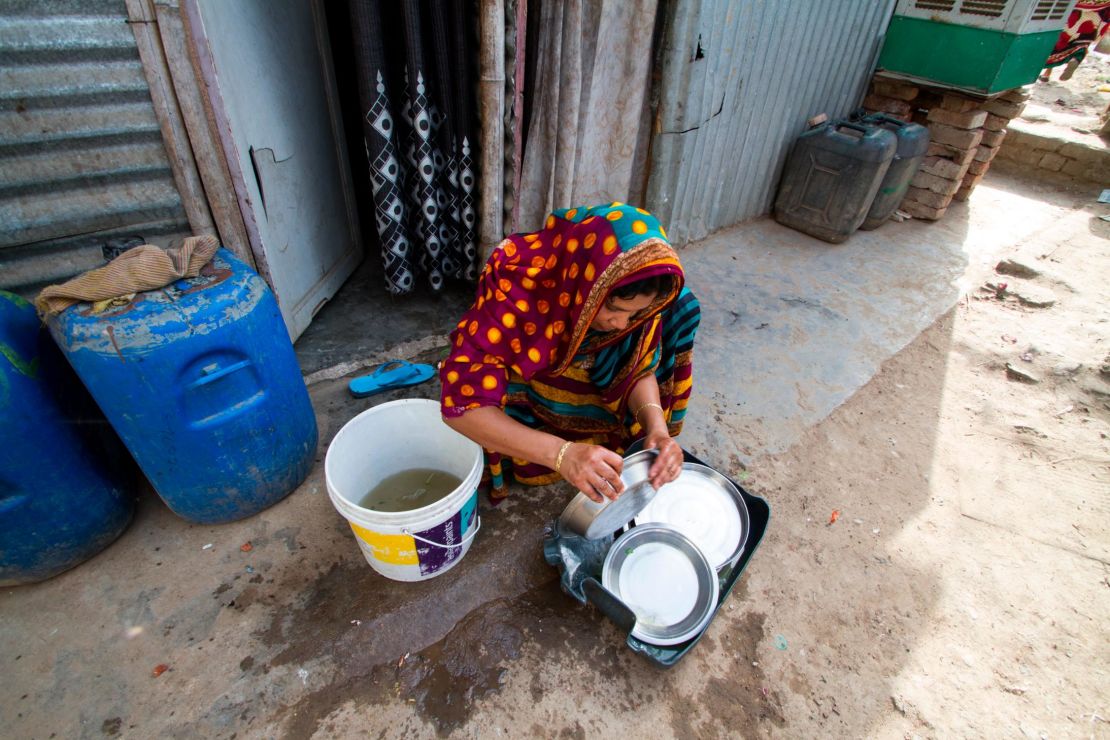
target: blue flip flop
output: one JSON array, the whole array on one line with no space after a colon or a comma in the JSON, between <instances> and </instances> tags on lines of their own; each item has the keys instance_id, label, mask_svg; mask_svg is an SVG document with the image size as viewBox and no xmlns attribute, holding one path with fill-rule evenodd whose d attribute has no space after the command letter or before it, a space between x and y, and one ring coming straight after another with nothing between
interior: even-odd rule
<instances>
[{"instance_id":1,"label":"blue flip flop","mask_svg":"<svg viewBox=\"0 0 1110 740\"><path fill-rule=\"evenodd\" d=\"M436 372L433 366L426 364L416 364L401 360L391 360L378 367L374 372L351 380L348 386L350 394L357 398L362 398L386 391L420 384L430 379Z\"/></svg>"}]
</instances>

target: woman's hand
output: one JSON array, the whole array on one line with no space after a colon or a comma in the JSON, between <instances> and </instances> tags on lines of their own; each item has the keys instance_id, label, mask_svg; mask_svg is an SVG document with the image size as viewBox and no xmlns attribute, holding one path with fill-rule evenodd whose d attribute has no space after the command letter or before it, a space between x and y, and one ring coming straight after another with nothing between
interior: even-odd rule
<instances>
[{"instance_id":1,"label":"woman's hand","mask_svg":"<svg viewBox=\"0 0 1110 740\"><path fill-rule=\"evenodd\" d=\"M569 482L595 502L601 503L606 498L615 500L624 489L624 485L620 478L624 460L615 453L601 446L587 443L575 443L566 449L560 468L561 475Z\"/></svg>"},{"instance_id":2,"label":"woman's hand","mask_svg":"<svg viewBox=\"0 0 1110 740\"><path fill-rule=\"evenodd\" d=\"M682 451L677 442L664 431L652 431L645 436L644 449L657 449L659 453L649 471L649 479L653 487L658 490L662 486L676 479L681 472L684 458Z\"/></svg>"}]
</instances>

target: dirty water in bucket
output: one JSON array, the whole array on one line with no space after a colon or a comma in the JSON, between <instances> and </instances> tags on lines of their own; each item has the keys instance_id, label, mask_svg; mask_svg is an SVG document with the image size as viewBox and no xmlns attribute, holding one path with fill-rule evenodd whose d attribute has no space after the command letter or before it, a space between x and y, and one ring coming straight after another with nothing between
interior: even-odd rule
<instances>
[{"instance_id":1,"label":"dirty water in bucket","mask_svg":"<svg viewBox=\"0 0 1110 740\"><path fill-rule=\"evenodd\" d=\"M371 511L390 512L412 511L426 507L442 499L460 487L463 481L459 476L440 470L425 468L417 468L403 471L385 478L371 489L358 503L360 507Z\"/></svg>"}]
</instances>

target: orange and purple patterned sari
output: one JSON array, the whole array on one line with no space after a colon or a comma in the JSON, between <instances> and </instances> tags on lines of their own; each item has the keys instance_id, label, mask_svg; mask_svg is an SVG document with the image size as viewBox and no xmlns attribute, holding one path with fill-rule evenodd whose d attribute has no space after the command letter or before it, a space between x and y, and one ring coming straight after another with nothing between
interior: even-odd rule
<instances>
[{"instance_id":1,"label":"orange and purple patterned sari","mask_svg":"<svg viewBox=\"0 0 1110 740\"><path fill-rule=\"evenodd\" d=\"M602 445L619 453L643 433L628 407L628 394L648 373L655 373L671 435L680 432L692 384L692 347L701 311L695 298L683 285L683 269L659 222L649 212L620 203L554 211L540 232L510 235L494 250L481 276L474 303L451 334L451 352L440 368L442 414L451 418L482 406L496 406L521 423L573 440ZM673 276L673 289L639 312L624 331L603 333L589 328L612 289L662 273ZM555 482L560 476L544 466L486 451L492 500L507 496L509 480L538 486Z\"/></svg>"}]
</instances>

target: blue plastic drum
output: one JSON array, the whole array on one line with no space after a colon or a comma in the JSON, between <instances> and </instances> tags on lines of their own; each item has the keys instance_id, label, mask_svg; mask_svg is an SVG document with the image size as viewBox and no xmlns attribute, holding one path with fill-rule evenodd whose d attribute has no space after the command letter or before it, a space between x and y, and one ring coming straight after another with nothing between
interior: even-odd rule
<instances>
[{"instance_id":1,"label":"blue plastic drum","mask_svg":"<svg viewBox=\"0 0 1110 740\"><path fill-rule=\"evenodd\" d=\"M61 573L102 551L124 531L134 512L134 499L118 482L123 471L113 469L114 460L108 450L94 446L84 432L90 429L92 418L74 418L74 407L63 402L62 394L81 387L49 337L41 330L39 319L30 304L15 295L0 291L0 426L4 431L0 452L0 586L37 582ZM95 404L91 410L76 408L95 415Z\"/></svg>"},{"instance_id":2,"label":"blue plastic drum","mask_svg":"<svg viewBox=\"0 0 1110 740\"><path fill-rule=\"evenodd\" d=\"M141 293L124 306L95 314L89 304L76 304L49 321L51 333L159 495L176 514L198 523L223 523L253 515L286 497L305 479L314 461L317 439L316 419L294 352L275 299L264 280L226 250L221 248L197 278L179 281L160 290Z\"/></svg>"}]
</instances>

